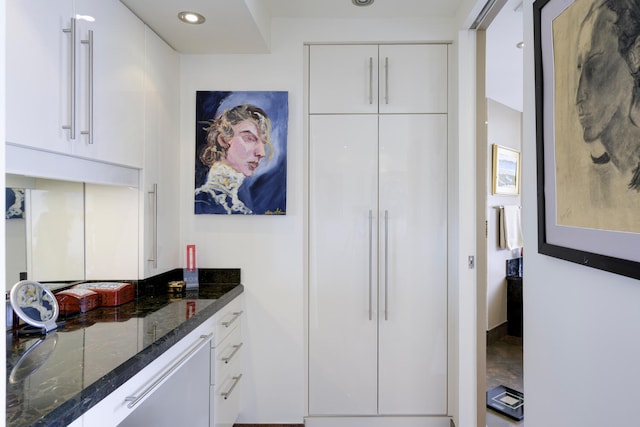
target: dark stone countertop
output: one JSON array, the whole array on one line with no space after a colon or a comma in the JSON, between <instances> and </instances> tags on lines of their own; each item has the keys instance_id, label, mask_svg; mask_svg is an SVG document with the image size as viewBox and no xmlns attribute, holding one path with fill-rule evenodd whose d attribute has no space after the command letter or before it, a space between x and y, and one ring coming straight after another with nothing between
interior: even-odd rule
<instances>
[{"instance_id":1,"label":"dark stone countertop","mask_svg":"<svg viewBox=\"0 0 640 427\"><path fill-rule=\"evenodd\" d=\"M64 319L65 324L42 338L38 336L24 337L8 332L6 350L6 426L66 426L120 386L223 307L245 289L240 284L201 284L198 290L189 290L180 297L161 295L141 297L132 302L116 307L102 307Z\"/></svg>"}]
</instances>

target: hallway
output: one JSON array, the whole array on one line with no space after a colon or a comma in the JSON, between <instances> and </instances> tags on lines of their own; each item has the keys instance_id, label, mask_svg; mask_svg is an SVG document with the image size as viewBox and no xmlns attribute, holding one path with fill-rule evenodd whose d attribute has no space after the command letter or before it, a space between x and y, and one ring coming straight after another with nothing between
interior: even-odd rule
<instances>
[{"instance_id":1,"label":"hallway","mask_svg":"<svg viewBox=\"0 0 640 427\"><path fill-rule=\"evenodd\" d=\"M522 338L506 335L487 343L487 373L486 382L488 391L500 385L502 385L518 391L523 391L523 355ZM519 422L502 415L492 409L487 409L487 427L524 427L524 420Z\"/></svg>"}]
</instances>

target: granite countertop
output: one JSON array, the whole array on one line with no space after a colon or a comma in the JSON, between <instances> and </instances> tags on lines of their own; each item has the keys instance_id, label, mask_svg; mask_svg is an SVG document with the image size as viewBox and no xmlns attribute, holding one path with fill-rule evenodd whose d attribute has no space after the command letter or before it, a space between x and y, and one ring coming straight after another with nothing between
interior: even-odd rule
<instances>
[{"instance_id":1,"label":"granite countertop","mask_svg":"<svg viewBox=\"0 0 640 427\"><path fill-rule=\"evenodd\" d=\"M132 302L116 307L102 307L63 319L66 323L45 336L18 336L13 333L7 333L6 358L6 426L66 426L124 383L242 292L244 286L237 284L201 284L198 290L189 290L179 298L166 295L139 297Z\"/></svg>"}]
</instances>

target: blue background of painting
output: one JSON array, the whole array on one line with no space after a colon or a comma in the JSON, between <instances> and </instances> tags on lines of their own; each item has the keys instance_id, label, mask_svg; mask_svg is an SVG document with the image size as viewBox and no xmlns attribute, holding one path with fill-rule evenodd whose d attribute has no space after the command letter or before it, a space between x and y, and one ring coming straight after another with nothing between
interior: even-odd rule
<instances>
[{"instance_id":1,"label":"blue background of painting","mask_svg":"<svg viewBox=\"0 0 640 427\"><path fill-rule=\"evenodd\" d=\"M246 206L256 214L275 213L286 214L286 176L288 109L288 92L282 91L196 91L196 140L195 163L195 184L194 189L200 187L207 179L208 166L204 165L199 159L200 152L206 144L206 133L202 128L207 125L201 123L215 118L221 111L243 103L248 103L263 109L271 120L272 129L271 134L271 140L274 152L272 158L263 160L253 176L245 178L238 195ZM200 194L196 199L194 210L195 214L226 214L226 211L216 204L206 195Z\"/></svg>"}]
</instances>

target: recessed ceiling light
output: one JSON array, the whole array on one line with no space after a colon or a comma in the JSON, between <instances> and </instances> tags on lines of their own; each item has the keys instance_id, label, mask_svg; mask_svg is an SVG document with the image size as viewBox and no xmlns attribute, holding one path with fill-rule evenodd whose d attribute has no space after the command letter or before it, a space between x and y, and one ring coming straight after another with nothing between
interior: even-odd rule
<instances>
[{"instance_id":1,"label":"recessed ceiling light","mask_svg":"<svg viewBox=\"0 0 640 427\"><path fill-rule=\"evenodd\" d=\"M357 6L366 6L370 5L375 1L373 0L352 0L352 3Z\"/></svg>"},{"instance_id":2,"label":"recessed ceiling light","mask_svg":"<svg viewBox=\"0 0 640 427\"><path fill-rule=\"evenodd\" d=\"M195 12L183 11L178 14L178 17L182 22L190 24L200 24L204 23L206 19L205 18L204 16L200 14Z\"/></svg>"}]
</instances>

